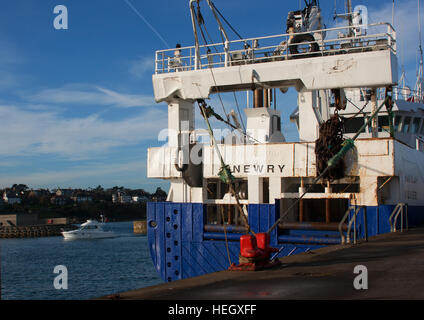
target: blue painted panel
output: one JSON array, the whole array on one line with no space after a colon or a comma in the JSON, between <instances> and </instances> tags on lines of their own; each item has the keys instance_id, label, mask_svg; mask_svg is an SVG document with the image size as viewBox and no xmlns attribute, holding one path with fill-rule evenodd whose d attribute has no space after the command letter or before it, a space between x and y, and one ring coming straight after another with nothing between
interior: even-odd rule
<instances>
[{"instance_id":1,"label":"blue painted panel","mask_svg":"<svg viewBox=\"0 0 424 320\"><path fill-rule=\"evenodd\" d=\"M259 207L259 232L267 232L269 228L270 224L271 212L271 206L266 204L260 204Z\"/></svg>"},{"instance_id":2,"label":"blue painted panel","mask_svg":"<svg viewBox=\"0 0 424 320\"><path fill-rule=\"evenodd\" d=\"M182 210L181 215L181 221L182 237L182 241L193 241L194 239L194 234L199 230L194 230L193 217L193 206L185 206L185 210Z\"/></svg>"},{"instance_id":3,"label":"blue painted panel","mask_svg":"<svg viewBox=\"0 0 424 320\"><path fill-rule=\"evenodd\" d=\"M324 237L335 237L340 238L340 234L339 231L327 230L313 230L309 229L305 230L299 229L292 229L288 230L281 230L280 235L301 236L311 236Z\"/></svg>"},{"instance_id":4,"label":"blue painted panel","mask_svg":"<svg viewBox=\"0 0 424 320\"><path fill-rule=\"evenodd\" d=\"M199 243L197 242L183 243L183 278L197 276L213 272L216 272L228 269L230 264L228 258L227 250L225 242L221 241L204 241ZM230 254L231 263L238 263L239 242L228 243L228 247Z\"/></svg>"},{"instance_id":5,"label":"blue painted panel","mask_svg":"<svg viewBox=\"0 0 424 320\"><path fill-rule=\"evenodd\" d=\"M311 236L288 236L280 235L277 240L281 243L286 243L301 244L305 243L306 244L337 244L341 243L341 238L335 238Z\"/></svg>"},{"instance_id":6,"label":"blue painted panel","mask_svg":"<svg viewBox=\"0 0 424 320\"><path fill-rule=\"evenodd\" d=\"M203 240L204 225L204 221L206 221L206 208L207 207L202 204L194 204L193 207L193 227L194 233L193 237L194 241L199 241L199 242Z\"/></svg>"},{"instance_id":7,"label":"blue painted panel","mask_svg":"<svg viewBox=\"0 0 424 320\"><path fill-rule=\"evenodd\" d=\"M156 235L156 231L151 224L156 222L157 221L156 216L156 207L154 203L147 203L146 214L147 219L146 220L148 231L147 235L148 239L149 247L150 254L154 265L156 266L157 262L157 251L155 247L156 243L155 237Z\"/></svg>"},{"instance_id":8,"label":"blue painted panel","mask_svg":"<svg viewBox=\"0 0 424 320\"><path fill-rule=\"evenodd\" d=\"M173 203L168 202L164 203L147 203L147 218L149 247L153 262L159 274L164 281L172 281L190 276L183 269L188 266L183 264L183 238L186 243L190 243L196 240L202 239L203 235L204 207L202 204L180 203ZM151 222L156 222L156 227L152 226ZM188 251L186 259L189 259L190 253ZM186 246L186 251L191 249Z\"/></svg>"},{"instance_id":9,"label":"blue painted panel","mask_svg":"<svg viewBox=\"0 0 424 320\"><path fill-rule=\"evenodd\" d=\"M255 233L259 232L259 206L257 205L248 204L248 221L251 228Z\"/></svg>"},{"instance_id":10,"label":"blue painted panel","mask_svg":"<svg viewBox=\"0 0 424 320\"><path fill-rule=\"evenodd\" d=\"M240 233L226 233L228 234L217 232L208 232L204 233L204 239L207 240L221 240L225 241L227 238L227 241L239 241L242 234Z\"/></svg>"},{"instance_id":11,"label":"blue painted panel","mask_svg":"<svg viewBox=\"0 0 424 320\"><path fill-rule=\"evenodd\" d=\"M390 232L390 225L389 218L395 207L394 205L380 205L378 208L378 215L379 219L378 226L378 234L381 234ZM376 208L374 207L369 207L372 208Z\"/></svg>"},{"instance_id":12,"label":"blue painted panel","mask_svg":"<svg viewBox=\"0 0 424 320\"><path fill-rule=\"evenodd\" d=\"M276 204L249 204L248 208L249 216L249 224L252 230L256 233L267 232L276 221L278 219L280 210L279 205L279 201L276 201ZM274 228L270 234L270 246L276 247L278 243L277 236L278 232L278 228Z\"/></svg>"},{"instance_id":13,"label":"blue painted panel","mask_svg":"<svg viewBox=\"0 0 424 320\"><path fill-rule=\"evenodd\" d=\"M395 208L395 205L380 205L378 206L367 206L366 208L368 237L374 236L390 232L390 224L389 219L392 213ZM420 206L408 206L408 225L411 227L419 225L424 223L424 207ZM362 239L365 238L364 212L362 209L357 216L357 221L358 239ZM398 231L401 225L401 217L399 216L397 223ZM406 215L404 215L403 222L404 227L406 227ZM352 217L352 213L349 218L350 220Z\"/></svg>"},{"instance_id":14,"label":"blue painted panel","mask_svg":"<svg viewBox=\"0 0 424 320\"><path fill-rule=\"evenodd\" d=\"M204 233L204 221L206 221L206 206L202 204L195 204L187 203L181 204L169 203L147 203L147 218L149 247L153 262L162 279L166 281L172 281L227 269L231 262L238 264L240 234L229 234L230 241L226 242L224 233ZM274 205L267 204L249 205L249 222L254 232L266 232L273 224L279 215L279 201ZM390 231L389 217L395 206L384 205L377 207L367 207L367 225L368 235L372 236ZM271 232L271 246L282 249L277 257L282 257L320 248L326 245L314 243L306 244L278 243L278 227ZM334 232L314 230L288 230L280 233L280 240L290 241L283 236L296 236L301 238L316 237L327 242L338 238ZM424 207L408 207L409 226L413 226L424 222ZM358 238L363 238L365 234L364 215L361 211L357 217ZM204 236L208 238L220 238L223 240L204 240ZM227 250L227 244L230 257L229 262Z\"/></svg>"},{"instance_id":15,"label":"blue painted panel","mask_svg":"<svg viewBox=\"0 0 424 320\"><path fill-rule=\"evenodd\" d=\"M165 243L164 238L165 234L164 223L164 203L147 203L147 216L148 236L150 252L155 266L162 279L165 279L166 275L165 262Z\"/></svg>"},{"instance_id":16,"label":"blue painted panel","mask_svg":"<svg viewBox=\"0 0 424 320\"><path fill-rule=\"evenodd\" d=\"M275 204L272 209L272 216L270 222L269 228L279 219L280 215L280 201L276 199ZM278 226L272 230L270 234L270 246L273 247L278 247L278 233L279 231Z\"/></svg>"},{"instance_id":17,"label":"blue painted panel","mask_svg":"<svg viewBox=\"0 0 424 320\"><path fill-rule=\"evenodd\" d=\"M201 258L199 258L200 254L197 248L203 244L195 242L183 242L183 252L182 256L183 272L183 278L187 278L204 274L208 273L207 267L205 267Z\"/></svg>"},{"instance_id":18,"label":"blue painted panel","mask_svg":"<svg viewBox=\"0 0 424 320\"><path fill-rule=\"evenodd\" d=\"M368 235L369 237L374 236L379 234L380 230L379 222L380 220L380 210L378 207L374 207L368 206L366 212L367 221ZM360 238L364 238L365 236L365 232L364 228L362 228L359 234ZM363 215L362 213L359 217L361 221L361 225L362 225Z\"/></svg>"},{"instance_id":19,"label":"blue painted panel","mask_svg":"<svg viewBox=\"0 0 424 320\"><path fill-rule=\"evenodd\" d=\"M424 224L424 206L409 206L408 209L408 222L409 226L415 226ZM404 227L405 225L405 220L404 222Z\"/></svg>"},{"instance_id":20,"label":"blue painted panel","mask_svg":"<svg viewBox=\"0 0 424 320\"><path fill-rule=\"evenodd\" d=\"M165 206L165 249L166 251L165 256L166 278L167 281L172 281L177 280L182 278L181 271L182 268L181 263L181 241L182 237L181 232L182 227L181 224L181 218L183 210L186 212L188 208L182 204L168 203Z\"/></svg>"}]
</instances>

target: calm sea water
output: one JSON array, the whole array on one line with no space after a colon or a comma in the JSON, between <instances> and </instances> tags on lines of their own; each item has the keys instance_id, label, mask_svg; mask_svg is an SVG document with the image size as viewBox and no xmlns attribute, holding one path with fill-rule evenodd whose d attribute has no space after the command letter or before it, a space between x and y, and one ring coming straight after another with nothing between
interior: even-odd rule
<instances>
[{"instance_id":1,"label":"calm sea water","mask_svg":"<svg viewBox=\"0 0 424 320\"><path fill-rule=\"evenodd\" d=\"M0 239L1 275L1 299L38 300L56 299L65 300L71 299L75 300L88 299L162 283L155 269L151 260L146 236L133 234L133 222L119 222L117 223L107 223L104 229L117 232L120 237L109 239L87 240L65 240L60 237L13 239ZM57 275L53 271L56 265L63 265L67 267L68 273L68 290L55 290L53 283Z\"/></svg>"}]
</instances>

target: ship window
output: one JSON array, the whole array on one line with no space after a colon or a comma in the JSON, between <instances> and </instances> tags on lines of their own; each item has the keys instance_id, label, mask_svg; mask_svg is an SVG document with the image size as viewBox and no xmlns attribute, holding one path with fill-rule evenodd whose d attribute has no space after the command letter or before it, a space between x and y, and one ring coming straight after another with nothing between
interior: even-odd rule
<instances>
[{"instance_id":1,"label":"ship window","mask_svg":"<svg viewBox=\"0 0 424 320\"><path fill-rule=\"evenodd\" d=\"M394 127L394 131L399 131L400 127L401 119L402 121L402 116L396 116L395 118Z\"/></svg>"},{"instance_id":2,"label":"ship window","mask_svg":"<svg viewBox=\"0 0 424 320\"><path fill-rule=\"evenodd\" d=\"M405 117L403 126L402 131L404 133L408 133L410 128L411 117Z\"/></svg>"},{"instance_id":3,"label":"ship window","mask_svg":"<svg viewBox=\"0 0 424 320\"><path fill-rule=\"evenodd\" d=\"M389 131L389 120L388 116L379 116L378 119L379 132L385 131Z\"/></svg>"},{"instance_id":4,"label":"ship window","mask_svg":"<svg viewBox=\"0 0 424 320\"><path fill-rule=\"evenodd\" d=\"M358 131L364 123L364 118L362 117L357 117L347 120L345 123L345 133L354 133L358 132ZM365 132L365 127L364 129L360 132Z\"/></svg>"},{"instance_id":5,"label":"ship window","mask_svg":"<svg viewBox=\"0 0 424 320\"><path fill-rule=\"evenodd\" d=\"M411 130L411 133L415 134L418 133L419 127L421 120L421 119L416 117L416 118L413 119Z\"/></svg>"},{"instance_id":6,"label":"ship window","mask_svg":"<svg viewBox=\"0 0 424 320\"><path fill-rule=\"evenodd\" d=\"M86 226L81 229L87 230L94 229L95 229L98 227L96 226Z\"/></svg>"},{"instance_id":7,"label":"ship window","mask_svg":"<svg viewBox=\"0 0 424 320\"><path fill-rule=\"evenodd\" d=\"M208 199L218 199L218 185L219 181L213 181L209 182L208 180L207 189Z\"/></svg>"},{"instance_id":8,"label":"ship window","mask_svg":"<svg viewBox=\"0 0 424 320\"><path fill-rule=\"evenodd\" d=\"M269 178L263 178L262 182L263 186L262 184L263 189L262 200L263 203L269 203Z\"/></svg>"},{"instance_id":9,"label":"ship window","mask_svg":"<svg viewBox=\"0 0 424 320\"><path fill-rule=\"evenodd\" d=\"M272 133L275 133L277 131L281 132L281 120L279 116L273 115L272 118Z\"/></svg>"}]
</instances>

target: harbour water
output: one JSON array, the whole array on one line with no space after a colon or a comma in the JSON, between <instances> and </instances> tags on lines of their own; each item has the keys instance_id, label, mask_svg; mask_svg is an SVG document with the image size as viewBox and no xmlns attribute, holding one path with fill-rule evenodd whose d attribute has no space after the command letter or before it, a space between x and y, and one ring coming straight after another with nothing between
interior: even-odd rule
<instances>
[{"instance_id":1,"label":"harbour water","mask_svg":"<svg viewBox=\"0 0 424 320\"><path fill-rule=\"evenodd\" d=\"M1 299L8 300L83 300L158 284L163 283L153 266L148 247L147 236L133 234L133 222L118 222L116 223L107 223L104 229L113 231L119 234L118 238L91 240L77 240L67 241L60 237L13 239L0 239L1 275ZM68 289L57 290L54 286L54 280L59 274L54 274L54 268L59 265L66 266L68 273Z\"/></svg>"}]
</instances>

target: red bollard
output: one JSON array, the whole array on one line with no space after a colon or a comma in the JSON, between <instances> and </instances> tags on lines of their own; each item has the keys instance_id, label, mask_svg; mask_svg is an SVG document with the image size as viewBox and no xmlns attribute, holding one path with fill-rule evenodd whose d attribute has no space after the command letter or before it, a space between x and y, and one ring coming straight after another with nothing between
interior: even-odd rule
<instances>
[{"instance_id":1,"label":"red bollard","mask_svg":"<svg viewBox=\"0 0 424 320\"><path fill-rule=\"evenodd\" d=\"M259 252L257 245L257 242L255 237L251 235L244 235L240 237L240 252L241 256L248 258L253 258L258 256Z\"/></svg>"},{"instance_id":2,"label":"red bollard","mask_svg":"<svg viewBox=\"0 0 424 320\"><path fill-rule=\"evenodd\" d=\"M277 248L273 248L269 246L270 239L268 234L266 233L258 233L257 235L256 233L257 247L260 249L264 251L266 255L266 259L268 259L270 258L270 254L274 252L278 252L278 250Z\"/></svg>"},{"instance_id":3,"label":"red bollard","mask_svg":"<svg viewBox=\"0 0 424 320\"><path fill-rule=\"evenodd\" d=\"M273 267L280 264L279 260L270 261L270 253L278 251L278 249L269 247L269 235L266 233L259 233L255 236L249 235L244 235L240 237L240 257L247 258L253 262L242 263L238 265L232 264L229 268L230 271L253 271L260 270Z\"/></svg>"}]
</instances>

